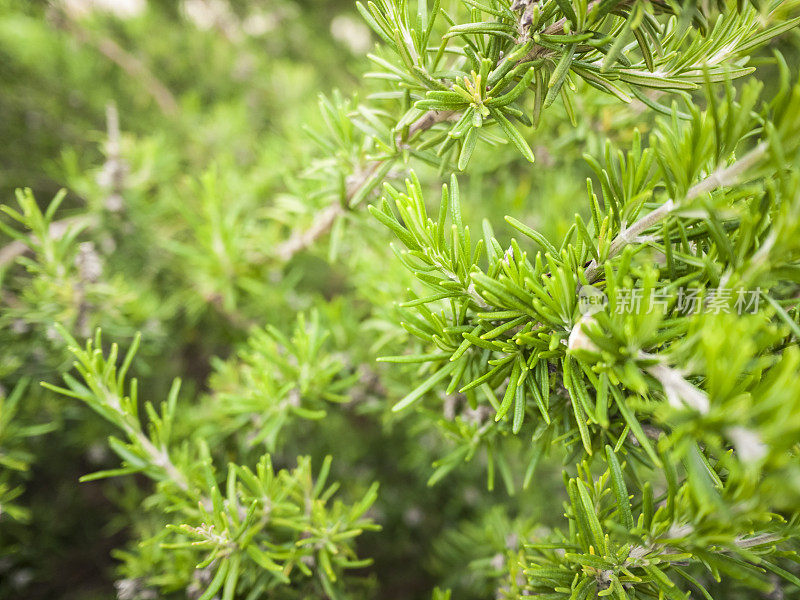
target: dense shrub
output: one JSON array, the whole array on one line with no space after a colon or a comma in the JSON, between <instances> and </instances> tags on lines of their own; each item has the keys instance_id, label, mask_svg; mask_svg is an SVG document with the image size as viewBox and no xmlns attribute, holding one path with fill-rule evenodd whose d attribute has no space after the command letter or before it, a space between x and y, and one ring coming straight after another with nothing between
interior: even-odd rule
<instances>
[{"instance_id":1,"label":"dense shrub","mask_svg":"<svg viewBox=\"0 0 800 600\"><path fill-rule=\"evenodd\" d=\"M4 204L0 230L0 598L383 598L780 598L797 596L800 412L798 285L800 270L800 87L797 83L799 5L793 0L709 3L612 0L376 0L372 2L0 0L0 190Z\"/></svg>"}]
</instances>

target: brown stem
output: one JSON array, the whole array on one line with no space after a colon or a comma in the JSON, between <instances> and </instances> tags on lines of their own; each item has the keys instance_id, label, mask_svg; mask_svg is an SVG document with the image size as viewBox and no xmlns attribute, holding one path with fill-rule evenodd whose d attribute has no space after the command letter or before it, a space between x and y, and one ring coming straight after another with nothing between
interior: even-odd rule
<instances>
[{"instance_id":1,"label":"brown stem","mask_svg":"<svg viewBox=\"0 0 800 600\"><path fill-rule=\"evenodd\" d=\"M141 83L143 88L154 100L164 114L170 116L176 115L180 109L173 94L148 68L141 60L126 50L111 38L104 37L97 39L65 11L59 11L59 25L76 36L79 41L95 47L100 53L123 69L127 74Z\"/></svg>"},{"instance_id":2,"label":"brown stem","mask_svg":"<svg viewBox=\"0 0 800 600\"><path fill-rule=\"evenodd\" d=\"M568 21L567 17L563 17L543 30L540 34L549 35L564 34L564 27ZM531 49L517 64L530 61L539 58L543 58L546 54L548 49L536 44ZM588 15L600 2L600 0L592 0L587 7L586 14Z\"/></svg>"},{"instance_id":3,"label":"brown stem","mask_svg":"<svg viewBox=\"0 0 800 600\"><path fill-rule=\"evenodd\" d=\"M766 142L761 142L752 150L746 154L740 159L725 167L716 170L688 190L682 202L690 201L719 188L733 185L738 182L744 173L759 162L767 152L767 146ZM671 199L669 200L628 227L622 230L611 243L607 259L613 258L641 234L652 226L669 216L679 205ZM598 278L602 270L602 265L592 259L585 272L586 278L589 284Z\"/></svg>"},{"instance_id":4,"label":"brown stem","mask_svg":"<svg viewBox=\"0 0 800 600\"><path fill-rule=\"evenodd\" d=\"M301 251L309 247L318 239L324 235L332 228L338 217L346 213L350 201L384 163L392 158L370 162L367 166L347 187L344 200L334 202L318 214L316 220L308 229L294 232L289 239L278 246L275 251L275 255L283 262L287 262Z\"/></svg>"},{"instance_id":5,"label":"brown stem","mask_svg":"<svg viewBox=\"0 0 800 600\"><path fill-rule=\"evenodd\" d=\"M344 206L339 202L334 202L329 206L317 215L316 219L312 226L305 230L293 233L290 238L277 247L275 253L280 260L284 262L288 261L296 254L312 245L318 238L322 236L330 230L338 217L344 214L345 210Z\"/></svg>"},{"instance_id":6,"label":"brown stem","mask_svg":"<svg viewBox=\"0 0 800 600\"><path fill-rule=\"evenodd\" d=\"M423 115L409 126L407 138L409 140L413 138L416 134L427 130L439 123L459 117L461 113L451 110L430 110Z\"/></svg>"},{"instance_id":7,"label":"brown stem","mask_svg":"<svg viewBox=\"0 0 800 600\"><path fill-rule=\"evenodd\" d=\"M331 229L337 218L345 213L349 202L367 182L378 169L388 161L394 160L396 156L392 156L385 159L370 162L364 170L356 177L354 182L348 185L344 202L335 202L321 212L312 226L306 230L294 232L290 238L277 247L275 254L281 261L286 262L299 252L311 246L316 240L324 235ZM411 139L416 134L427 130L439 123L455 118L460 114L456 111L442 111L430 110L409 126L407 139ZM397 142L398 148L403 146L402 140L398 138Z\"/></svg>"}]
</instances>

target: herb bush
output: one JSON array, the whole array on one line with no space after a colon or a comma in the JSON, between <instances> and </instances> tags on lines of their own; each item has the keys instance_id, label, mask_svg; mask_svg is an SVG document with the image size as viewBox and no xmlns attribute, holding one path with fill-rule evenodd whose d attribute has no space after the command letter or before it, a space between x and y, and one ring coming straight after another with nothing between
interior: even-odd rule
<instances>
[{"instance_id":1,"label":"herb bush","mask_svg":"<svg viewBox=\"0 0 800 600\"><path fill-rule=\"evenodd\" d=\"M153 599L367 598L742 599L800 597L800 445L800 86L798 80L800 6L796 0L694 2L669 0L380 0L365 2L0 0L0 194L0 598Z\"/></svg>"}]
</instances>

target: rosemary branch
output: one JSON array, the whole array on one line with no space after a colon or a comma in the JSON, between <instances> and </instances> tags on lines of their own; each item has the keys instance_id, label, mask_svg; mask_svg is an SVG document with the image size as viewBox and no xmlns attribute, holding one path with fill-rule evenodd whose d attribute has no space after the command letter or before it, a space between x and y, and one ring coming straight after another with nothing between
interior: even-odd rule
<instances>
[{"instance_id":1,"label":"rosemary branch","mask_svg":"<svg viewBox=\"0 0 800 600\"><path fill-rule=\"evenodd\" d=\"M612 258L618 254L629 244L654 225L662 221L683 204L720 188L736 184L746 172L758 163L765 156L768 147L766 142L761 142L743 157L727 166L719 168L689 189L681 202L675 202L672 198L628 227L621 230L612 242L608 253L607 260ZM586 269L585 274L587 280L590 284L599 277L602 271L602 265L593 259Z\"/></svg>"}]
</instances>

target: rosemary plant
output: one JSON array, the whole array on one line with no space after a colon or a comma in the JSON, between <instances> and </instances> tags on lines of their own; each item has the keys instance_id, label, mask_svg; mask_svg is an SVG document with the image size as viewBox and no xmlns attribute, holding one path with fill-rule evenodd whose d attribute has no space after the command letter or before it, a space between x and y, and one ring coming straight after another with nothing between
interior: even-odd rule
<instances>
[{"instance_id":1,"label":"rosemary plant","mask_svg":"<svg viewBox=\"0 0 800 600\"><path fill-rule=\"evenodd\" d=\"M589 599L786 598L800 595L800 348L800 110L798 4L795 0L684 2L662 0L376 0L333 6L332 40L319 37L329 21L299 1L262 9L243 2L151 2L129 19L77 10L70 2L43 6L5 0L9 17L0 17L0 53L9 54L8 71L51 81L59 68L48 56L64 55L68 81L78 86L104 74L107 106L93 94L84 116L103 136L56 135L62 156L43 182L18 190L0 222L0 324L0 597L53 597L67 586L46 588L48 551L74 549L76 526L58 542L36 543L36 534L51 531L54 510L80 517L85 501L63 506L42 493L42 486L97 490L104 497L92 536L113 535L113 559L99 585L115 586L118 599L403 598ZM347 68L365 75L357 91L310 97L331 83L348 87ZM7 132L33 149L56 142ZM16 110L27 110L22 93L0 99ZM37 41L28 53L15 43L21 30ZM371 34L375 48L362 59L359 42ZM124 47L131 40L148 40L137 57ZM142 102L126 100L132 85Z\"/></svg>"}]
</instances>

